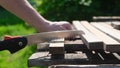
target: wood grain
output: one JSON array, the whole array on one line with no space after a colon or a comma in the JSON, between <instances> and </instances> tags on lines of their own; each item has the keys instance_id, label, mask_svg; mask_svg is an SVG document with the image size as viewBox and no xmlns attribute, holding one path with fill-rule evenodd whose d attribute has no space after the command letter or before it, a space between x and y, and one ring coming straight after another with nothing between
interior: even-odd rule
<instances>
[{"instance_id":1,"label":"wood grain","mask_svg":"<svg viewBox=\"0 0 120 68\"><path fill-rule=\"evenodd\" d=\"M120 30L120 21L115 21L117 22L114 21L110 23L112 24L111 25L116 29Z\"/></svg>"},{"instance_id":2,"label":"wood grain","mask_svg":"<svg viewBox=\"0 0 120 68\"><path fill-rule=\"evenodd\" d=\"M107 27L102 26L100 24L97 24L97 23L91 23L93 26L95 26L95 27L93 27L91 25L89 25L90 26L90 28L92 28L92 29L88 29L91 30L95 34L104 41L105 45L107 45L105 46L105 50L110 51L110 52L120 52L120 43L118 41L115 40L115 38L113 39L112 37L109 36L110 34L111 36L116 36L116 39L118 39L120 35L120 34L117 33L116 31L113 31L114 29L111 30L110 28L107 28ZM97 30L96 28L98 28ZM95 28L95 27L97 27ZM100 29L98 30L98 29ZM105 34L106 33L106 34ZM116 33L117 33L117 34Z\"/></svg>"},{"instance_id":3,"label":"wood grain","mask_svg":"<svg viewBox=\"0 0 120 68\"><path fill-rule=\"evenodd\" d=\"M64 54L64 43L51 43L49 46L49 53L52 54Z\"/></svg>"},{"instance_id":4,"label":"wood grain","mask_svg":"<svg viewBox=\"0 0 120 68\"><path fill-rule=\"evenodd\" d=\"M82 25L81 25L79 21L73 21L73 23L74 27L78 30L80 30L84 31L85 34L83 34L82 33L81 38L84 43L85 44L86 44L89 49L94 50L99 49L103 49L103 44L102 40L101 40L95 35L89 31Z\"/></svg>"}]
</instances>

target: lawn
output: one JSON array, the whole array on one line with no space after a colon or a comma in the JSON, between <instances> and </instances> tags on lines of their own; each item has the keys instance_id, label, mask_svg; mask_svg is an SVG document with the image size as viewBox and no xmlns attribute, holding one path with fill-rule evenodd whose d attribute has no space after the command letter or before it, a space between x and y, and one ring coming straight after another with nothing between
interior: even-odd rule
<instances>
[{"instance_id":1,"label":"lawn","mask_svg":"<svg viewBox=\"0 0 120 68\"><path fill-rule=\"evenodd\" d=\"M33 34L37 31L35 29L25 24L24 21L21 20L12 14L2 9L0 11L0 40L4 40L3 39L5 35L18 36L22 36L32 34ZM10 52L6 50L2 51L0 51L0 68L28 68L27 65L27 61L28 59L31 55L32 54L36 51L36 46L26 46L25 48L13 54L10 54ZM38 67L41 68L45 68L43 67Z\"/></svg>"}]
</instances>

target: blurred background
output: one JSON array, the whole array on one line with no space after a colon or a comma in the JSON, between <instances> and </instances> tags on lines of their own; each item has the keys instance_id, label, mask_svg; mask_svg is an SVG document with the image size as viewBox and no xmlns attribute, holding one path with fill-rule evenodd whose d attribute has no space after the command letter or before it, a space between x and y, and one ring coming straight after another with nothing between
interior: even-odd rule
<instances>
[{"instance_id":1,"label":"blurred background","mask_svg":"<svg viewBox=\"0 0 120 68\"><path fill-rule=\"evenodd\" d=\"M51 21L67 21L72 22L74 20L82 20L93 21L93 16L120 16L120 0L28 0L33 6L42 16ZM22 36L30 34L36 33L36 30L28 25L22 20L17 17L4 9L5 8L0 7L0 37L1 41L3 39L5 35L10 35L14 36L18 35ZM36 51L36 46L26 46L25 48L13 54L11 54L7 51L1 51L0 54L0 68L28 68L27 65L27 61L30 56ZM36 68L48 68L46 67L33 67Z\"/></svg>"}]
</instances>

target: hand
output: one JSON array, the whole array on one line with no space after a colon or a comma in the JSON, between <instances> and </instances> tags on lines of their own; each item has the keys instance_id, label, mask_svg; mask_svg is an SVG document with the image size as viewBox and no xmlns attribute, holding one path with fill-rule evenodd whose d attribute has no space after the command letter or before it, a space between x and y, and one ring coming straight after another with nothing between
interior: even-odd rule
<instances>
[{"instance_id":1,"label":"hand","mask_svg":"<svg viewBox=\"0 0 120 68\"><path fill-rule=\"evenodd\" d=\"M65 21L56 22L52 22L48 21L49 24L47 28L47 31L54 31L67 30L71 30L72 28L70 23Z\"/></svg>"}]
</instances>

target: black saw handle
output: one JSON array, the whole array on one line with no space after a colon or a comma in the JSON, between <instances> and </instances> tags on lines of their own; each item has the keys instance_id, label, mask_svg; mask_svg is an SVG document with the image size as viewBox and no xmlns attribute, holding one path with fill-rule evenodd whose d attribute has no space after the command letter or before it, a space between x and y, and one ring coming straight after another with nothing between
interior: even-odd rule
<instances>
[{"instance_id":1,"label":"black saw handle","mask_svg":"<svg viewBox=\"0 0 120 68\"><path fill-rule=\"evenodd\" d=\"M11 38L6 40L0 41L0 51L4 50L8 50L12 53L14 53L23 48L27 45L27 38L23 37L18 37L16 38Z\"/></svg>"}]
</instances>

